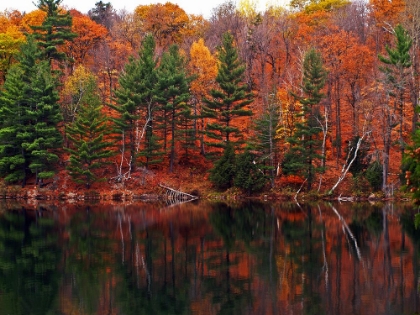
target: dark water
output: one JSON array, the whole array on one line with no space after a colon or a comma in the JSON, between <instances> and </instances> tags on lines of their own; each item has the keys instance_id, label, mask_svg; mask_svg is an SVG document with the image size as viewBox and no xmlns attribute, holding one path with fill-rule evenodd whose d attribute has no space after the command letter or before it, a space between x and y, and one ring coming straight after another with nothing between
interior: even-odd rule
<instances>
[{"instance_id":1,"label":"dark water","mask_svg":"<svg viewBox=\"0 0 420 315\"><path fill-rule=\"evenodd\" d=\"M317 205L273 204L234 204L193 203L168 207L145 204L108 206L92 205L39 205L32 209L16 205L0 206L0 314L222 314L415 314L419 312L420 231L414 229L413 216L416 211L408 205L376 204L321 204Z\"/></svg>"}]
</instances>

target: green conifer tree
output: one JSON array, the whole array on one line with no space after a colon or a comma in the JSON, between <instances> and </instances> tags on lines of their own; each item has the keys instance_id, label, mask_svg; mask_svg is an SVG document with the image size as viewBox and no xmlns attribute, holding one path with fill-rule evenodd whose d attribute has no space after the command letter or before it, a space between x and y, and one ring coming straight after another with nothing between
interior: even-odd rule
<instances>
[{"instance_id":1,"label":"green conifer tree","mask_svg":"<svg viewBox=\"0 0 420 315\"><path fill-rule=\"evenodd\" d=\"M233 36L229 33L224 33L222 45L219 49L218 59L220 63L218 73L216 79L219 89L214 89L210 91L211 99L204 98L203 115L213 120L207 126L205 134L208 138L218 140L215 142L206 142L209 146L225 148L228 143L233 143L235 149L244 142L240 128L233 123L235 119L253 115L252 111L245 107L254 101L252 93L247 92L248 88L244 81L244 77L245 67L239 59L237 49L235 48Z\"/></svg>"},{"instance_id":2,"label":"green conifer tree","mask_svg":"<svg viewBox=\"0 0 420 315\"><path fill-rule=\"evenodd\" d=\"M0 95L0 174L6 182L14 182L23 181L22 183L24 186L27 173L27 168L28 152L22 148L21 143L23 139L17 137L25 133L25 129L29 126L22 124L23 119L19 104L24 97L23 92L25 84L22 79L24 71L17 65L11 67L6 77L7 78L4 84L2 93Z\"/></svg>"},{"instance_id":3,"label":"green conifer tree","mask_svg":"<svg viewBox=\"0 0 420 315\"><path fill-rule=\"evenodd\" d=\"M137 165L137 159L139 155L145 157L145 162L146 168L149 164L157 162L158 150L159 146L155 134L153 125L155 106L154 91L157 80L156 67L157 62L154 55L155 49L155 43L152 36L147 36L143 42L137 59L131 57L119 79L119 86L115 92L116 98L116 104L111 106L119 114L114 120L117 127L117 132L121 135L122 151L124 156L126 147L129 148L130 171L134 171ZM142 151L139 152L140 148L140 137L142 128L145 128L145 144Z\"/></svg>"},{"instance_id":4,"label":"green conifer tree","mask_svg":"<svg viewBox=\"0 0 420 315\"><path fill-rule=\"evenodd\" d=\"M293 136L287 139L291 146L290 150L286 153L282 165L284 174L298 174L306 178L308 191L311 189L316 173L322 171L321 163L316 163L323 158L320 153L322 142L319 136L322 131L321 124L322 118L317 107L324 95L321 91L325 84L327 73L323 66L321 56L315 49L311 49L305 55L303 67L303 80L302 89L304 96L298 98L302 106L301 119L295 126L296 130Z\"/></svg>"},{"instance_id":5,"label":"green conifer tree","mask_svg":"<svg viewBox=\"0 0 420 315\"><path fill-rule=\"evenodd\" d=\"M62 63L68 59L65 53L59 50L60 46L62 46L68 41L70 41L78 35L71 32L72 18L69 12L62 13L65 11L60 6L63 0L38 0L37 6L39 10L46 12L46 17L41 26L31 26L34 32L34 35L43 54L42 59L48 60L51 66L52 61L54 60L58 62L61 67Z\"/></svg>"},{"instance_id":6,"label":"green conifer tree","mask_svg":"<svg viewBox=\"0 0 420 315\"><path fill-rule=\"evenodd\" d=\"M182 122L191 117L188 102L190 98L189 83L191 80L186 73L184 58L180 55L178 45L172 45L162 57L161 63L158 70L158 82L156 86L156 99L161 106L164 117L165 124L169 125L170 141L169 171L173 172L175 157L175 143L181 139L179 136L180 131L187 134L188 130L181 130ZM166 130L163 131L166 135Z\"/></svg>"},{"instance_id":7,"label":"green conifer tree","mask_svg":"<svg viewBox=\"0 0 420 315\"><path fill-rule=\"evenodd\" d=\"M235 167L236 163L236 157L234 148L232 143L228 143L221 158L216 162L214 166L210 171L210 175L209 180L219 189L227 189L232 187L236 171Z\"/></svg>"},{"instance_id":8,"label":"green conifer tree","mask_svg":"<svg viewBox=\"0 0 420 315\"><path fill-rule=\"evenodd\" d=\"M260 191L264 187L267 182L268 177L263 173L264 166L256 163L257 157L255 153L254 154L248 146L244 152L238 155L236 161L234 181L235 186L242 189L246 191L248 195L254 192Z\"/></svg>"},{"instance_id":9,"label":"green conifer tree","mask_svg":"<svg viewBox=\"0 0 420 315\"><path fill-rule=\"evenodd\" d=\"M108 118L101 113L102 108L99 95L98 96L96 81L92 75L86 87L86 91L80 103L80 108L76 120L66 129L68 137L72 144L67 150L70 154L70 162L67 168L73 180L77 183L83 183L89 189L94 182L105 180L98 172L106 162L107 158L113 155L113 151L109 148L113 145L106 137L111 133Z\"/></svg>"},{"instance_id":10,"label":"green conifer tree","mask_svg":"<svg viewBox=\"0 0 420 315\"><path fill-rule=\"evenodd\" d=\"M21 52L18 58L19 62L10 70L0 97L0 114L1 118L0 129L0 171L7 182L13 182L22 181L23 187L31 172L36 174L36 183L42 184L43 180L54 176L54 164L59 160L55 150L61 148L63 138L57 128L62 119L58 102L59 98L56 88L56 82L51 74L49 65L47 61L38 61L39 51L36 44L32 38L28 36L28 42L22 46Z\"/></svg>"}]
</instances>

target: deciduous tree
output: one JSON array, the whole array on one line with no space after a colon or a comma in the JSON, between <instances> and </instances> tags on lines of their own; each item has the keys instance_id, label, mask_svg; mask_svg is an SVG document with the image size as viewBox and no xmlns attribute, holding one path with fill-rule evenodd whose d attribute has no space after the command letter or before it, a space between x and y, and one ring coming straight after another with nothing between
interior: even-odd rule
<instances>
[{"instance_id":1,"label":"deciduous tree","mask_svg":"<svg viewBox=\"0 0 420 315\"><path fill-rule=\"evenodd\" d=\"M20 52L20 47L25 41L25 37L22 32L19 31L18 26L11 24L5 16L0 16L0 74L1 78L0 83L4 82L7 72L10 67L16 60L16 55Z\"/></svg>"},{"instance_id":2,"label":"deciduous tree","mask_svg":"<svg viewBox=\"0 0 420 315\"><path fill-rule=\"evenodd\" d=\"M98 44L98 43L105 39L108 33L107 29L103 26L93 21L89 17L81 15L73 17L72 21L72 26L71 31L78 36L73 39L73 40L67 43L63 49L67 56L71 58L77 64L83 64L85 65L92 64L91 60L97 56L93 55L93 50ZM88 53L92 53L90 57Z\"/></svg>"},{"instance_id":3,"label":"deciduous tree","mask_svg":"<svg viewBox=\"0 0 420 315\"><path fill-rule=\"evenodd\" d=\"M217 66L217 58L211 54L210 50L206 47L203 39L199 39L198 42L194 42L191 46L190 53L190 59L188 65L189 74L195 76L194 80L190 83L192 98L192 113L195 118L195 134L199 133L200 137L200 153L204 155L205 154L204 139L204 132L206 128L206 119L203 115L203 98L209 98L209 90L215 87L215 80L218 71Z\"/></svg>"},{"instance_id":4,"label":"deciduous tree","mask_svg":"<svg viewBox=\"0 0 420 315\"><path fill-rule=\"evenodd\" d=\"M392 138L391 133L395 126L399 126L398 130L401 155L402 158L404 154L405 141L403 137L403 130L406 92L408 71L412 64L410 54L410 49L412 44L412 40L405 29L401 25L397 25L394 30L395 38L395 48L385 47L388 56L378 55L379 59L385 66L380 68L385 77L384 81L387 91L386 91L389 104L383 104L386 110L386 122L384 125L386 131L383 136L384 141L383 166L383 189L386 190L388 182L389 162L389 158ZM392 98L394 101L394 105L390 104Z\"/></svg>"}]
</instances>

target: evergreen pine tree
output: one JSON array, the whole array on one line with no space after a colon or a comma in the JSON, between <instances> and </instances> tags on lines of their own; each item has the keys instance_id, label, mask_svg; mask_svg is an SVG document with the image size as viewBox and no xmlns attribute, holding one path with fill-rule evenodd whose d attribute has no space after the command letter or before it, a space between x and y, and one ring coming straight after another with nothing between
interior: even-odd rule
<instances>
[{"instance_id":1,"label":"evergreen pine tree","mask_svg":"<svg viewBox=\"0 0 420 315\"><path fill-rule=\"evenodd\" d=\"M282 165L284 174L298 174L304 177L307 181L307 189L310 190L316 173L322 171L322 167L316 165L323 158L320 153L322 142L319 136L322 131L320 124L322 118L317 107L324 95L320 91L324 87L327 73L323 66L320 54L313 49L305 54L303 69L303 81L302 88L304 97L298 97L302 106L301 119L295 126L296 130L293 136L287 139L291 146L290 150L286 153Z\"/></svg>"},{"instance_id":2,"label":"evergreen pine tree","mask_svg":"<svg viewBox=\"0 0 420 315\"><path fill-rule=\"evenodd\" d=\"M178 46L172 45L166 53L162 57L161 63L158 70L158 82L156 88L156 99L161 106L165 121L164 125L168 124L170 136L170 159L169 171L173 172L175 157L175 143L180 139L184 138L179 136L179 132L188 133L189 129L183 130L181 128L186 119L190 119L190 109L187 104L190 98L189 83L192 80L186 74L184 58L180 55ZM193 130L191 125L191 130Z\"/></svg>"},{"instance_id":3,"label":"evergreen pine tree","mask_svg":"<svg viewBox=\"0 0 420 315\"><path fill-rule=\"evenodd\" d=\"M108 118L101 113L102 108L96 86L96 82L93 76L89 80L86 91L80 103L81 105L76 119L67 129L68 138L72 142L72 146L68 150L70 153L70 163L67 168L73 180L78 183L84 183L88 190L93 183L105 179L98 174L97 170L100 170L107 158L113 155L113 151L110 148L112 144L105 138L111 131L109 127Z\"/></svg>"},{"instance_id":4,"label":"evergreen pine tree","mask_svg":"<svg viewBox=\"0 0 420 315\"><path fill-rule=\"evenodd\" d=\"M22 139L17 136L25 134L25 130L28 126L23 124L22 110L18 104L24 99L23 92L25 84L22 79L24 72L18 65L14 65L10 69L6 77L7 78L4 84L2 93L0 95L0 174L6 182L16 182L21 181L24 186L27 173L27 168L28 152L21 147Z\"/></svg>"},{"instance_id":5,"label":"evergreen pine tree","mask_svg":"<svg viewBox=\"0 0 420 315\"><path fill-rule=\"evenodd\" d=\"M60 148L62 144L62 137L57 128L62 119L58 102L59 97L56 88L56 82L50 72L48 61L38 61L39 51L36 44L30 36L28 42L22 46L21 53L18 58L20 63L16 65L10 70L0 97L0 115L2 119L0 126L0 170L6 181L11 182L21 181L24 187L28 176L31 172L36 174L36 183L42 183L43 179L50 178L54 175L54 163L58 161L58 157L54 150Z\"/></svg>"},{"instance_id":6,"label":"evergreen pine tree","mask_svg":"<svg viewBox=\"0 0 420 315\"><path fill-rule=\"evenodd\" d=\"M247 92L248 88L244 81L245 66L241 62L238 57L237 49L235 48L233 36L229 33L223 34L223 42L219 50L218 58L220 63L216 79L219 89L214 89L210 91L211 99L204 98L203 115L214 120L207 125L205 134L208 138L216 140L218 142L208 142L207 145L211 146L224 148L229 142L233 143L235 148L243 143L242 134L240 128L234 124L235 119L253 115L252 111L245 107L253 102L253 94Z\"/></svg>"},{"instance_id":7,"label":"evergreen pine tree","mask_svg":"<svg viewBox=\"0 0 420 315\"><path fill-rule=\"evenodd\" d=\"M243 153L237 156L236 163L234 181L235 186L244 190L250 195L251 193L259 191L264 187L267 181L268 177L263 174L264 165L257 165L256 160L257 157L248 146Z\"/></svg>"},{"instance_id":8,"label":"evergreen pine tree","mask_svg":"<svg viewBox=\"0 0 420 315\"><path fill-rule=\"evenodd\" d=\"M59 95L56 86L56 80L52 77L48 63L43 61L41 62L39 71L33 82L32 90L33 100L32 100L35 105L35 113L36 118L33 123L33 138L32 142L28 142L27 148L31 155L29 167L32 173L36 174L36 183L42 183L43 179L52 178L55 174L55 169L53 166L58 162L59 158L56 151L62 147L63 138L57 127L63 120L59 104Z\"/></svg>"},{"instance_id":9,"label":"evergreen pine tree","mask_svg":"<svg viewBox=\"0 0 420 315\"><path fill-rule=\"evenodd\" d=\"M63 9L59 7L63 0L38 0L37 6L39 10L46 12L46 17L41 26L30 26L34 32L34 35L43 54L42 59L49 61L50 65L53 60L57 61L61 66L61 63L67 60L67 55L58 49L68 41L70 41L78 35L71 32L72 18L69 12L63 13Z\"/></svg>"},{"instance_id":10,"label":"evergreen pine tree","mask_svg":"<svg viewBox=\"0 0 420 315\"><path fill-rule=\"evenodd\" d=\"M119 86L115 92L116 98L116 104L110 106L117 111L118 115L114 120L121 138L123 155L126 147L129 146L129 154L130 168L133 172L137 164L137 159L139 154L145 158L145 163L146 167L150 164L159 161L156 159L159 146L154 132L153 119L155 108L154 93L155 85L157 81L156 68L156 61L154 55L155 47L155 43L152 36L147 36L143 42L137 59L131 58L125 67L125 71L120 75L119 82ZM145 144L143 150L139 152L140 142L140 135L139 128L145 127Z\"/></svg>"},{"instance_id":11,"label":"evergreen pine tree","mask_svg":"<svg viewBox=\"0 0 420 315\"><path fill-rule=\"evenodd\" d=\"M92 9L88 11L88 16L95 22L104 26L109 30L111 29L116 13L111 3L109 2L108 2L99 1L95 3L95 7Z\"/></svg>"},{"instance_id":12,"label":"evergreen pine tree","mask_svg":"<svg viewBox=\"0 0 420 315\"><path fill-rule=\"evenodd\" d=\"M228 143L221 158L215 163L214 167L210 170L210 174L209 178L212 183L219 189L227 189L232 187L235 175L235 171L236 157L234 148L232 143Z\"/></svg>"}]
</instances>

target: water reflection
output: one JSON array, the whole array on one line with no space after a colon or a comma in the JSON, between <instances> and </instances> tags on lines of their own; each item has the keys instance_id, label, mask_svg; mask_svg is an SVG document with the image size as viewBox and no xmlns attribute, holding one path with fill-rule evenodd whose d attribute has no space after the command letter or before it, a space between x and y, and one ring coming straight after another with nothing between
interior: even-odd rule
<instances>
[{"instance_id":1,"label":"water reflection","mask_svg":"<svg viewBox=\"0 0 420 315\"><path fill-rule=\"evenodd\" d=\"M41 210L31 214L24 210L6 212L0 218L0 308L2 314L45 314L56 305L59 277L58 266L61 254L58 239L58 232L52 219L44 216Z\"/></svg>"},{"instance_id":2,"label":"water reflection","mask_svg":"<svg viewBox=\"0 0 420 315\"><path fill-rule=\"evenodd\" d=\"M413 209L406 205L378 204L277 204L255 203L234 204L218 203L196 203L166 208L158 208L149 204L111 206L89 205L57 205L53 207L46 205L32 209L17 206L3 205L0 216L0 314L311 314L414 314L419 311L418 295L420 232L414 228Z\"/></svg>"}]
</instances>

